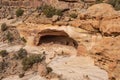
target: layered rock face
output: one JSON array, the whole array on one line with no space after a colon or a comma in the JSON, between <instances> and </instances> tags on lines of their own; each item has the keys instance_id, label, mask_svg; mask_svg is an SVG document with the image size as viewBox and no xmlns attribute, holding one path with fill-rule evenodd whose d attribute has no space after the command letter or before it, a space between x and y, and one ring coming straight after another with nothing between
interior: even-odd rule
<instances>
[{"instance_id":1,"label":"layered rock face","mask_svg":"<svg viewBox=\"0 0 120 80\"><path fill-rule=\"evenodd\" d=\"M97 45L93 46L92 51L91 49L92 54L95 59L95 64L108 71L106 72L109 72L109 76L111 76L110 79L115 78L117 79L115 80L119 80L120 76L116 74L119 74L120 72L120 68L119 70L120 62L119 64L120 59L119 61L120 58L119 51L120 53L119 49L120 45L119 41L120 37L110 38L112 37L106 37L104 38L97 43L95 44Z\"/></svg>"}]
</instances>

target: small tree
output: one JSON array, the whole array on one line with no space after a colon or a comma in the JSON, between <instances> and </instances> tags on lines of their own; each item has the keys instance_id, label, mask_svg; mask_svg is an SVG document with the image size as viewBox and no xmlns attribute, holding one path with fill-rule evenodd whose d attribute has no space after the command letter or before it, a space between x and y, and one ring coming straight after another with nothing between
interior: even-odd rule
<instances>
[{"instance_id":1,"label":"small tree","mask_svg":"<svg viewBox=\"0 0 120 80\"><path fill-rule=\"evenodd\" d=\"M16 15L18 17L19 17L23 15L24 11L24 9L23 11L20 7L18 10L17 8Z\"/></svg>"},{"instance_id":2,"label":"small tree","mask_svg":"<svg viewBox=\"0 0 120 80\"><path fill-rule=\"evenodd\" d=\"M19 59L21 59L27 57L27 51L24 49L22 48L18 51L17 55Z\"/></svg>"},{"instance_id":3,"label":"small tree","mask_svg":"<svg viewBox=\"0 0 120 80\"><path fill-rule=\"evenodd\" d=\"M1 31L6 31L8 27L7 27L6 23L2 23L1 27Z\"/></svg>"},{"instance_id":4,"label":"small tree","mask_svg":"<svg viewBox=\"0 0 120 80\"><path fill-rule=\"evenodd\" d=\"M26 57L27 57L27 51L25 49L21 48L17 53L13 55L14 57L14 59L22 59Z\"/></svg>"},{"instance_id":5,"label":"small tree","mask_svg":"<svg viewBox=\"0 0 120 80\"><path fill-rule=\"evenodd\" d=\"M42 57L39 53L38 55L32 55L28 57L27 57L22 60L23 70L25 70L25 71L33 66L34 63L38 63L42 61Z\"/></svg>"}]
</instances>

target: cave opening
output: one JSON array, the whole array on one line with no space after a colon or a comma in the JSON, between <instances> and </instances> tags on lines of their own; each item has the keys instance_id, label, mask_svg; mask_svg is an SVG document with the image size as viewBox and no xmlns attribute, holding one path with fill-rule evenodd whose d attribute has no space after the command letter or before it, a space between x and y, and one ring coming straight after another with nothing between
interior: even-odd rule
<instances>
[{"instance_id":1,"label":"cave opening","mask_svg":"<svg viewBox=\"0 0 120 80\"><path fill-rule=\"evenodd\" d=\"M45 35L40 37L38 45L50 43L63 45L70 46L77 48L78 46L78 45L77 41L76 41L70 37L69 36L59 35L60 36L56 35Z\"/></svg>"}]
</instances>

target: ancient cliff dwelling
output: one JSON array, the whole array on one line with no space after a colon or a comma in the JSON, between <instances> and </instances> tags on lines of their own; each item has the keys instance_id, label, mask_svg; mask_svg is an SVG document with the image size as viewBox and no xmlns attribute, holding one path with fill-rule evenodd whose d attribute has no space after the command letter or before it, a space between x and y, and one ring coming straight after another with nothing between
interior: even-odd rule
<instances>
[{"instance_id":1,"label":"ancient cliff dwelling","mask_svg":"<svg viewBox=\"0 0 120 80\"><path fill-rule=\"evenodd\" d=\"M0 0L0 80L120 80L120 0Z\"/></svg>"}]
</instances>

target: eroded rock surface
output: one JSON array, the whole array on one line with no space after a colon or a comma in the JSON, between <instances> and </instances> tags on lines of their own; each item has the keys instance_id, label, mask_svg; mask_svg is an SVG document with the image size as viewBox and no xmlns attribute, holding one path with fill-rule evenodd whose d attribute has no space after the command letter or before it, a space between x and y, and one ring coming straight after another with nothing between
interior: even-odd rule
<instances>
[{"instance_id":1,"label":"eroded rock surface","mask_svg":"<svg viewBox=\"0 0 120 80\"><path fill-rule=\"evenodd\" d=\"M66 57L60 56L62 57L57 57L54 59L53 60L49 65L49 66L53 68L53 72L58 73L56 74L62 75L62 78L68 80L108 80L108 76L106 71L102 70L98 67L94 65L94 61L89 57Z\"/></svg>"},{"instance_id":2,"label":"eroded rock surface","mask_svg":"<svg viewBox=\"0 0 120 80\"><path fill-rule=\"evenodd\" d=\"M120 50L119 52L120 42L119 44L120 37L116 37L112 38L110 37L106 37L104 38L97 43L92 49L91 52L92 52L92 56L93 56L95 60L95 64L106 70L107 70L108 74L109 72L110 79L115 78L117 80L119 80L120 78L119 74L117 73L120 73L119 66L120 62L119 64L120 55L119 54Z\"/></svg>"}]
</instances>

